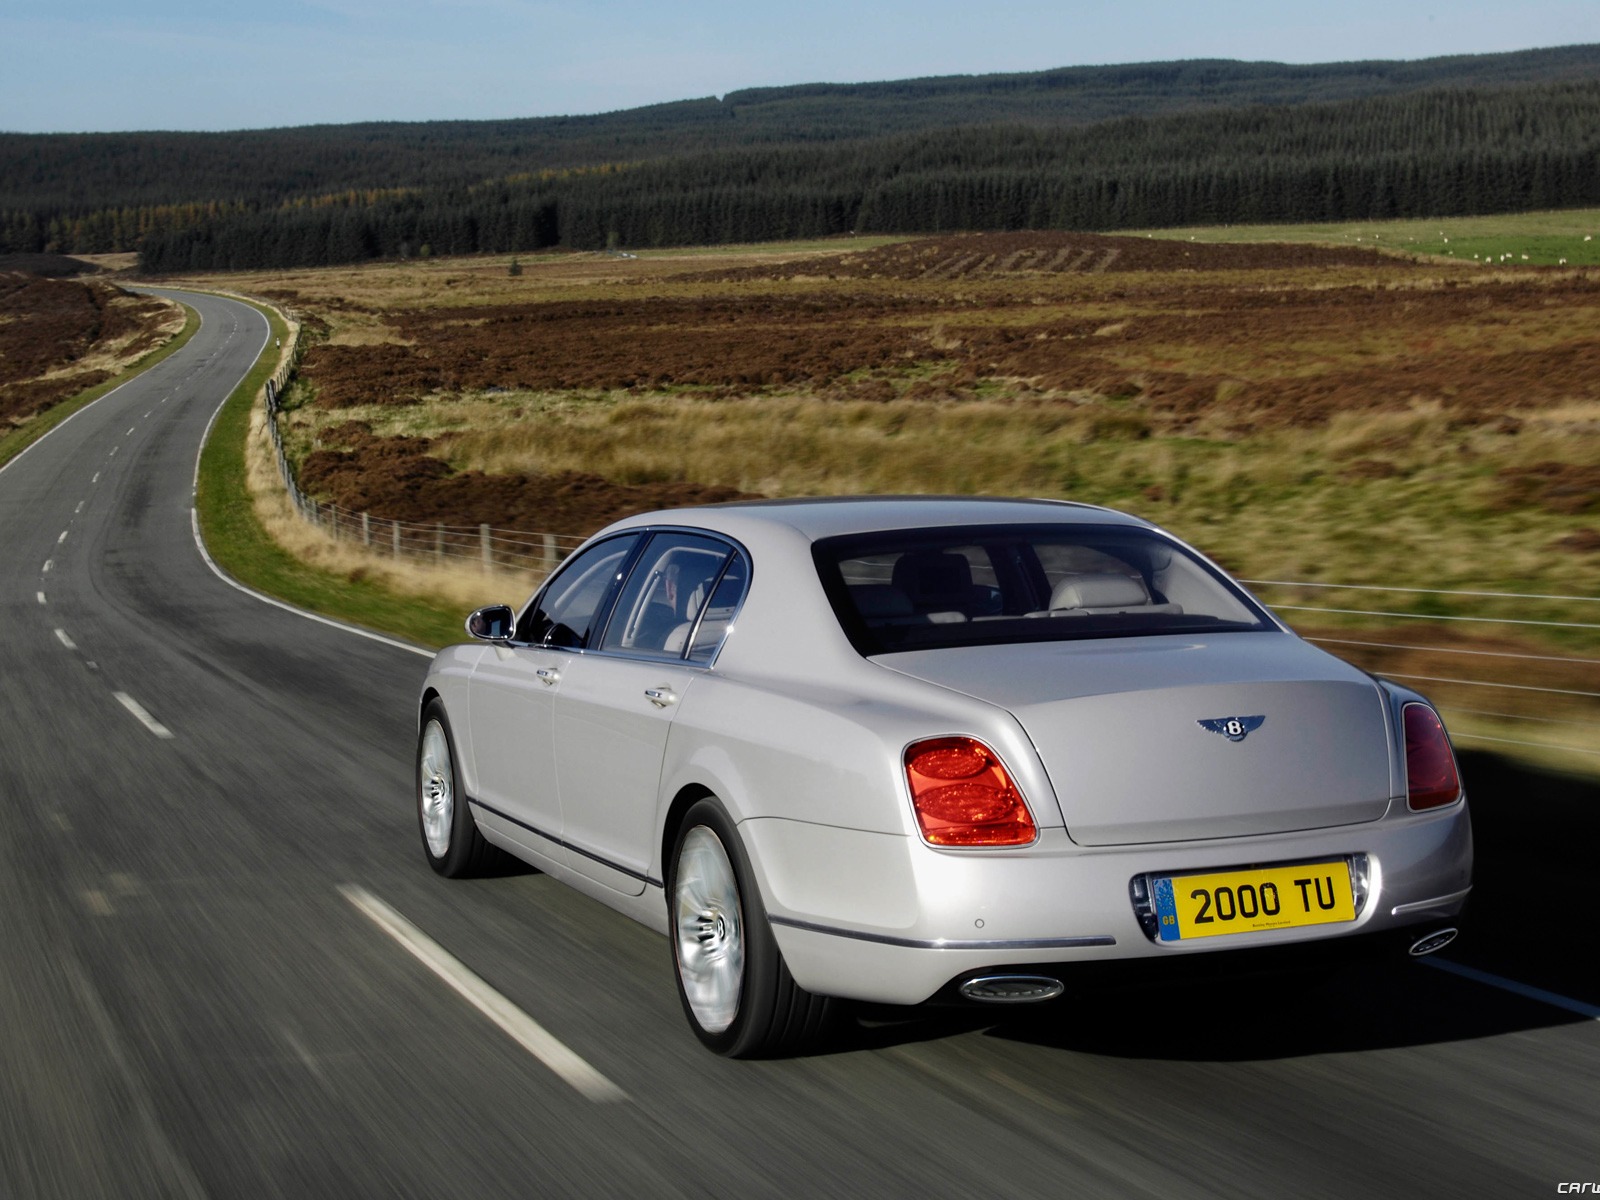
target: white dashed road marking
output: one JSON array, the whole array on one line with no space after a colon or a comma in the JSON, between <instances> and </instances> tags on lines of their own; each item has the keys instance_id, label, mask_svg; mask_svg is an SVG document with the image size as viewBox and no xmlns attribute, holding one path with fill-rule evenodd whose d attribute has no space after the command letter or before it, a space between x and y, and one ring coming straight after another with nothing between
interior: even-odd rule
<instances>
[{"instance_id":1,"label":"white dashed road marking","mask_svg":"<svg viewBox=\"0 0 1600 1200\"><path fill-rule=\"evenodd\" d=\"M69 533L64 529L58 537L58 546L65 541Z\"/></svg>"},{"instance_id":2,"label":"white dashed road marking","mask_svg":"<svg viewBox=\"0 0 1600 1200\"><path fill-rule=\"evenodd\" d=\"M38 603L44 606L47 602L46 595L43 591L38 591L36 594Z\"/></svg>"},{"instance_id":3,"label":"white dashed road marking","mask_svg":"<svg viewBox=\"0 0 1600 1200\"><path fill-rule=\"evenodd\" d=\"M115 698L156 737L164 739L171 739L175 736L164 726L154 719L151 715L141 704L126 693L118 691L113 693Z\"/></svg>"},{"instance_id":4,"label":"white dashed road marking","mask_svg":"<svg viewBox=\"0 0 1600 1200\"><path fill-rule=\"evenodd\" d=\"M69 651L75 651L77 648L75 644L64 630L60 628L55 628L54 633L60 643Z\"/></svg>"},{"instance_id":5,"label":"white dashed road marking","mask_svg":"<svg viewBox=\"0 0 1600 1200\"><path fill-rule=\"evenodd\" d=\"M389 905L357 885L342 885L339 890L351 903L490 1020L585 1097L597 1103L622 1102L628 1098L623 1091L537 1023Z\"/></svg>"}]
</instances>

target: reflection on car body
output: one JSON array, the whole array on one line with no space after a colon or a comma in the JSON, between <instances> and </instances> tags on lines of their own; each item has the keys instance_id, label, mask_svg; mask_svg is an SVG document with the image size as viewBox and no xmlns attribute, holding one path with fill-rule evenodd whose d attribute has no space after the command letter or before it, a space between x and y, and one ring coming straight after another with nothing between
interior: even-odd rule
<instances>
[{"instance_id":1,"label":"reflection on car body","mask_svg":"<svg viewBox=\"0 0 1600 1200\"><path fill-rule=\"evenodd\" d=\"M963 498L880 498L747 503L647 514L616 523L577 550L522 609L484 608L468 620L477 642L440 651L427 675L420 703L417 800L426 856L442 875L470 874L506 851L668 935L677 986L691 1029L712 1049L735 1056L790 1051L816 1038L840 1000L1025 1002L1056 997L1077 974L1114 962L1172 971L1221 949L1257 962L1279 950L1389 940L1427 952L1446 944L1471 887L1471 827L1447 734L1423 697L1367 675L1300 640L1214 564L1143 520L1086 505Z\"/></svg>"}]
</instances>

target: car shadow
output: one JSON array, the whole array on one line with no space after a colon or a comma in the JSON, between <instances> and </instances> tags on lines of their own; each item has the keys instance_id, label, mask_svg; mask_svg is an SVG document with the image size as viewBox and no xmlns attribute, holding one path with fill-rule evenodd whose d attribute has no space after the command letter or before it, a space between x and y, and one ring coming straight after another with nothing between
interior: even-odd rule
<instances>
[{"instance_id":1,"label":"car shadow","mask_svg":"<svg viewBox=\"0 0 1600 1200\"><path fill-rule=\"evenodd\" d=\"M1145 981L1136 987L1076 986L1068 971L1066 997L1048 1004L1005 1011L988 1008L899 1010L860 1007L834 1044L833 1050L876 1049L972 1033L1076 1052L1144 1059L1247 1061L1452 1042L1593 1020L1589 1017L1397 954L1311 973L1177 981ZM1600 851L1600 781L1533 768L1489 753L1462 753L1461 764L1473 815L1476 850L1473 898L1461 925L1464 935L1439 958L1591 1006L1600 1006L1600 985L1593 972L1600 936L1585 914Z\"/></svg>"}]
</instances>

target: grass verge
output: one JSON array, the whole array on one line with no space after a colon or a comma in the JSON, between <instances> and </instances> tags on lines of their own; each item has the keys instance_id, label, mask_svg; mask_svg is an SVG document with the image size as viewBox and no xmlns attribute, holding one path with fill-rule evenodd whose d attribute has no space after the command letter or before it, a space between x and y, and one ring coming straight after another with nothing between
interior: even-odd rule
<instances>
[{"instance_id":1,"label":"grass verge","mask_svg":"<svg viewBox=\"0 0 1600 1200\"><path fill-rule=\"evenodd\" d=\"M276 366L275 355L268 351L224 403L201 455L196 502L202 537L216 565L243 584L303 608L433 648L462 639L460 609L415 597L398 595L369 581L307 567L272 541L258 520L246 483L245 446L252 406ZM275 339L286 336L284 320L271 308L248 301L268 318Z\"/></svg>"},{"instance_id":2,"label":"grass verge","mask_svg":"<svg viewBox=\"0 0 1600 1200\"><path fill-rule=\"evenodd\" d=\"M185 305L185 324L178 334L162 346L150 351L117 375L45 410L0 439L0 467L4 466L45 435L82 409L170 356L187 344L199 327L199 318L193 309Z\"/></svg>"}]
</instances>

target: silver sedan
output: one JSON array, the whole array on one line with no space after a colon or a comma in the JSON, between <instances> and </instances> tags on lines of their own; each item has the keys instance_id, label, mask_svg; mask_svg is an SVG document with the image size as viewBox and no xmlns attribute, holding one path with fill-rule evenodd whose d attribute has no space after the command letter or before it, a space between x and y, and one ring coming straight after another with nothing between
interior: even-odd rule
<instances>
[{"instance_id":1,"label":"silver sedan","mask_svg":"<svg viewBox=\"0 0 1600 1200\"><path fill-rule=\"evenodd\" d=\"M791 1052L816 1040L840 1002L1014 1004L1052 1000L1078 979L1119 970L1179 974L1198 965L1228 969L1373 944L1424 954L1448 944L1471 887L1472 832L1452 749L1436 712L1421 696L1359 671L1296 637L1219 568L1172 536L1129 515L1081 504L964 498L786 500L657 512L615 523L573 553L521 610L489 606L468 618L473 642L440 651L420 694L416 795L425 857L442 876L471 875L507 852L665 934L687 1022L706 1047L735 1057Z\"/></svg>"}]
</instances>

